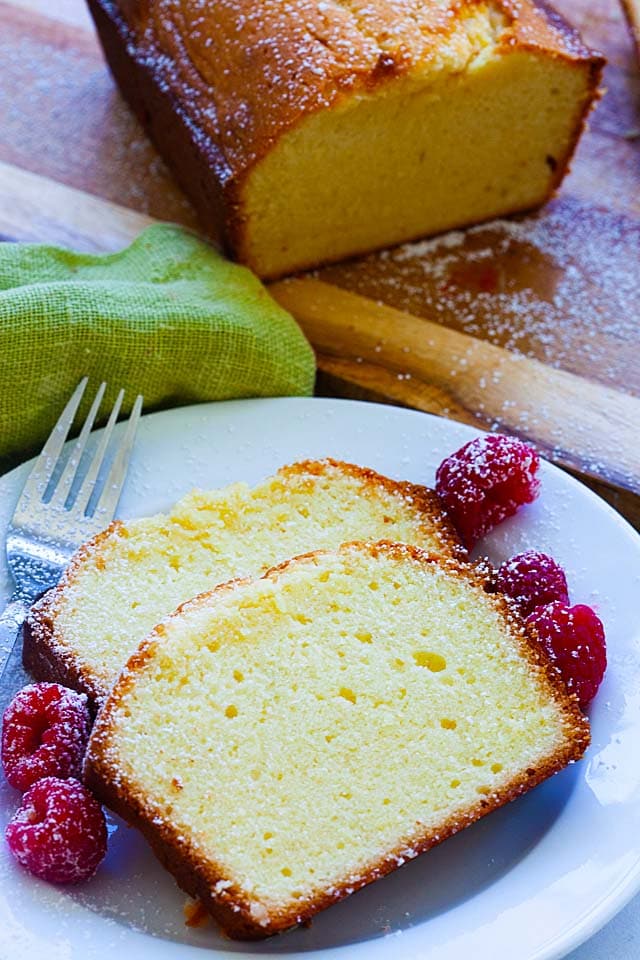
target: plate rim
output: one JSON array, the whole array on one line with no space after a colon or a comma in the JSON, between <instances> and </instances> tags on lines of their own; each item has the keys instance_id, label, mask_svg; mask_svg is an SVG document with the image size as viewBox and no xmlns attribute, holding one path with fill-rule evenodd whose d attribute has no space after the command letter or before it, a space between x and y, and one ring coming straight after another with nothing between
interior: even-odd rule
<instances>
[{"instance_id":1,"label":"plate rim","mask_svg":"<svg viewBox=\"0 0 640 960\"><path fill-rule=\"evenodd\" d=\"M640 844L636 852L636 860L618 880L614 889L579 918L547 947L543 944L537 952L530 954L527 960L559 960L586 942L600 930L640 892ZM214 409L252 405L312 405L357 407L371 412L384 411L401 417L408 416L437 422L468 438L485 434L489 431L430 413L387 404L344 398L320 397L277 397L273 398L251 398L193 404L148 413L143 416L143 422L171 416L188 417ZM627 537L640 556L640 535L623 516L584 483L557 465L542 458L546 469L560 474L571 487L577 488L591 501L592 505L614 522L620 535ZM297 951L289 953L227 951L209 947L222 960L242 960L246 957L281 958L285 956L295 960L304 956L323 958L347 956L350 949L368 944L372 946L377 940L368 940L308 951L304 954ZM21 472L36 458L32 458L15 466L0 477L0 490L18 483ZM183 955L187 957L204 947L173 941L161 941L178 960ZM126 931L145 936L151 941L154 936L131 927ZM393 937L381 938L377 942L386 942L391 950L393 943L400 945ZM415 929L430 922L426 920L417 925ZM123 429L126 424L120 423L116 429ZM0 599L4 587L0 581ZM73 952L78 945L70 943Z\"/></svg>"}]
</instances>

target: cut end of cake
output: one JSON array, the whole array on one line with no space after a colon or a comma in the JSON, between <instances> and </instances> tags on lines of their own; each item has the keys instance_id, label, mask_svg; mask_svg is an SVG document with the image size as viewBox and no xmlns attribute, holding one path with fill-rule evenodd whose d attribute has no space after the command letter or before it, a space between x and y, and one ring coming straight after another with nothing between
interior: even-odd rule
<instances>
[{"instance_id":1,"label":"cut end of cake","mask_svg":"<svg viewBox=\"0 0 640 960\"><path fill-rule=\"evenodd\" d=\"M407 30L398 5L380 5L389 25L389 48L381 55L388 68L353 80L353 95L338 95L329 108L301 114L268 151L258 156L238 192L239 225L230 235L236 251L261 277L276 278L296 271L537 207L548 201L563 180L588 114L597 99L604 59L584 46L576 32L543 2L519 4L496 2L424 3L416 14L423 32ZM366 33L373 26L364 19L361 25Z\"/></svg>"},{"instance_id":2,"label":"cut end of cake","mask_svg":"<svg viewBox=\"0 0 640 960\"><path fill-rule=\"evenodd\" d=\"M246 184L241 203L243 222L238 255L264 278L274 278L321 263L334 261L460 227L535 208L549 199L563 178L594 94L594 76L590 63L568 61L536 50L509 48L480 53L460 72L426 80L422 86L414 74L327 111L311 115L280 139L277 145L257 164Z\"/></svg>"},{"instance_id":3,"label":"cut end of cake","mask_svg":"<svg viewBox=\"0 0 640 960\"><path fill-rule=\"evenodd\" d=\"M260 579L233 582L188 602L154 631L131 659L100 715L89 746L85 776L99 798L141 829L182 887L201 901L232 937L260 938L289 928L423 852L580 757L589 743L588 723L505 599L488 593L478 569L455 559L439 560L412 546L384 542L344 544L338 551L320 551L283 563Z\"/></svg>"}]
</instances>

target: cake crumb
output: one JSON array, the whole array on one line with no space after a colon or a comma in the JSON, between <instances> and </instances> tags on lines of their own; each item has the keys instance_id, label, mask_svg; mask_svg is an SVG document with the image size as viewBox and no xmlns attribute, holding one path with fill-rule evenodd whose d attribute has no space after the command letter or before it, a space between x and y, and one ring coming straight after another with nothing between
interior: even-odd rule
<instances>
[{"instance_id":1,"label":"cake crumb","mask_svg":"<svg viewBox=\"0 0 640 960\"><path fill-rule=\"evenodd\" d=\"M203 927L208 923L209 915L200 900L188 900L184 905L183 910L185 918L185 926L193 928Z\"/></svg>"}]
</instances>

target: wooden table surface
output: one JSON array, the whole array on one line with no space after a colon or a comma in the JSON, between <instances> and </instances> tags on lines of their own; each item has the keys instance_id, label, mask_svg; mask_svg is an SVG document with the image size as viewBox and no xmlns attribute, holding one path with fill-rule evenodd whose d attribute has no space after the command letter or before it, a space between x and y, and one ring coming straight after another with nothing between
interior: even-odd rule
<instances>
[{"instance_id":1,"label":"wooden table surface","mask_svg":"<svg viewBox=\"0 0 640 960\"><path fill-rule=\"evenodd\" d=\"M640 75L631 39L616 0L557 0L556 6L581 29L586 40L607 54L606 89L559 196L539 214L500 222L322 269L313 275L274 285L271 291L297 315L319 354L319 392L401 403L482 426L502 428L532 439L547 456L577 472L640 528L640 276ZM7 239L61 242L82 249L113 249L123 245L153 217L198 227L194 213L114 87L82 0L0 0L0 235Z\"/></svg>"}]
</instances>

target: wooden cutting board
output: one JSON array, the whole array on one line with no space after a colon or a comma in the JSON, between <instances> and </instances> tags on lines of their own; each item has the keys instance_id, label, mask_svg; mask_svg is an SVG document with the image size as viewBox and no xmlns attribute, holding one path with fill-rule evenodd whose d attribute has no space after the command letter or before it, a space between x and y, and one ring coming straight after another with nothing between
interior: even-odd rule
<instances>
[{"instance_id":1,"label":"wooden cutting board","mask_svg":"<svg viewBox=\"0 0 640 960\"><path fill-rule=\"evenodd\" d=\"M533 440L548 456L584 476L640 527L640 76L628 31L616 0L557 0L556 6L581 29L587 41L607 54L606 92L581 143L572 172L557 199L538 215L494 224L381 253L273 285L271 292L297 316L319 353L319 392L376 399L404 404L485 427L503 428ZM7 239L59 242L89 250L109 250L123 245L154 217L197 227L193 211L118 95L105 66L82 0L0 0L0 235Z\"/></svg>"}]
</instances>

